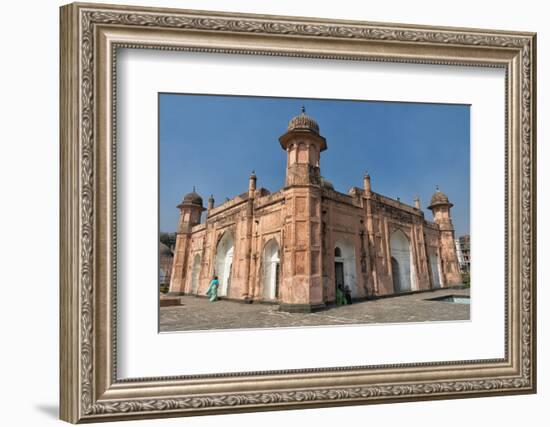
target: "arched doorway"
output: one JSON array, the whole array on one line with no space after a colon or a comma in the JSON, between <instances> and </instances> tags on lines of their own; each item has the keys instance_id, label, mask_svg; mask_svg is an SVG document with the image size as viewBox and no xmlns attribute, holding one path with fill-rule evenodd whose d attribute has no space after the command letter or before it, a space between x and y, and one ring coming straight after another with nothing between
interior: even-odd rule
<instances>
[{"instance_id":1,"label":"arched doorway","mask_svg":"<svg viewBox=\"0 0 550 427\"><path fill-rule=\"evenodd\" d=\"M194 258L192 270L191 283L191 291L193 294L197 294L198 290L198 286L200 270L200 255L197 254Z\"/></svg>"},{"instance_id":2,"label":"arched doorway","mask_svg":"<svg viewBox=\"0 0 550 427\"><path fill-rule=\"evenodd\" d=\"M393 280L393 287L395 292L397 292L397 290L401 288L400 279L399 263L398 262L393 256L391 259L392 272Z\"/></svg>"},{"instance_id":3,"label":"arched doorway","mask_svg":"<svg viewBox=\"0 0 550 427\"><path fill-rule=\"evenodd\" d=\"M280 268L279 245L275 239L271 239L264 247L263 256L263 282L262 289L263 287L262 295L264 300L276 300L278 297L278 291L280 276Z\"/></svg>"},{"instance_id":4,"label":"arched doorway","mask_svg":"<svg viewBox=\"0 0 550 427\"><path fill-rule=\"evenodd\" d=\"M334 252L335 280L335 286L342 285L344 288L349 286L352 298L358 298L356 272L356 266L355 249L353 244L347 241L338 241L335 246Z\"/></svg>"},{"instance_id":5,"label":"arched doorway","mask_svg":"<svg viewBox=\"0 0 550 427\"><path fill-rule=\"evenodd\" d=\"M412 287L411 273L412 271L411 264L411 253L410 242L406 235L400 230L396 230L391 236L390 238L392 273L393 278L394 292L398 293L411 291Z\"/></svg>"},{"instance_id":6,"label":"arched doorway","mask_svg":"<svg viewBox=\"0 0 550 427\"><path fill-rule=\"evenodd\" d=\"M230 287L231 272L234 248L234 238L232 232L225 232L217 245L215 263L215 273L218 277L220 284L218 291L218 296L224 296L228 295L229 285Z\"/></svg>"},{"instance_id":7,"label":"arched doorway","mask_svg":"<svg viewBox=\"0 0 550 427\"><path fill-rule=\"evenodd\" d=\"M440 271L440 266L439 257L437 253L435 252L430 252L429 257L430 265L432 276L433 287L434 289L441 288Z\"/></svg>"}]
</instances>

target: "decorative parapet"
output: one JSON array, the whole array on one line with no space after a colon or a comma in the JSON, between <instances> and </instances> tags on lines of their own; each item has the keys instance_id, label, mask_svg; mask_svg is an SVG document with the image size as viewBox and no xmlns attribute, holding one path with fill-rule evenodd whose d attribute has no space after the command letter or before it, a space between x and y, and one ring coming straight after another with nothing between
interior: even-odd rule
<instances>
[{"instance_id":1,"label":"decorative parapet","mask_svg":"<svg viewBox=\"0 0 550 427\"><path fill-rule=\"evenodd\" d=\"M350 205L357 207L362 207L356 200L353 196L339 192L333 189L323 188L322 193L323 197L331 200Z\"/></svg>"},{"instance_id":2,"label":"decorative parapet","mask_svg":"<svg viewBox=\"0 0 550 427\"><path fill-rule=\"evenodd\" d=\"M196 225L191 228L191 233L197 233L206 229L206 225L205 223L201 223L201 224Z\"/></svg>"},{"instance_id":3,"label":"decorative parapet","mask_svg":"<svg viewBox=\"0 0 550 427\"><path fill-rule=\"evenodd\" d=\"M432 229L436 231L440 230L439 229L439 226L434 222L433 221L425 220L425 227L430 228L428 229Z\"/></svg>"},{"instance_id":4,"label":"decorative parapet","mask_svg":"<svg viewBox=\"0 0 550 427\"><path fill-rule=\"evenodd\" d=\"M244 193L232 199L225 202L219 206L211 209L209 214L208 219L210 219L219 214L227 211L240 205L244 203L248 200L248 193Z\"/></svg>"},{"instance_id":5,"label":"decorative parapet","mask_svg":"<svg viewBox=\"0 0 550 427\"><path fill-rule=\"evenodd\" d=\"M284 200L284 191L281 189L274 193L268 194L255 199L254 204L254 209L261 209L270 205L280 202Z\"/></svg>"},{"instance_id":6,"label":"decorative parapet","mask_svg":"<svg viewBox=\"0 0 550 427\"><path fill-rule=\"evenodd\" d=\"M383 204L392 208L398 209L406 212L423 218L424 216L423 211L417 209L413 206L406 204L402 202L382 195L378 193L372 192L370 197L377 202Z\"/></svg>"}]
</instances>

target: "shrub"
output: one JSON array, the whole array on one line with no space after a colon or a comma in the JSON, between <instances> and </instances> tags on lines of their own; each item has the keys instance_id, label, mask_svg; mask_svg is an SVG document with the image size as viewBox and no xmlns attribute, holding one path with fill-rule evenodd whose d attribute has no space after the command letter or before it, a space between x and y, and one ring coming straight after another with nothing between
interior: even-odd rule
<instances>
[{"instance_id":1,"label":"shrub","mask_svg":"<svg viewBox=\"0 0 550 427\"><path fill-rule=\"evenodd\" d=\"M462 278L463 284L464 284L466 288L470 288L470 276L469 272L463 272L462 274Z\"/></svg>"}]
</instances>

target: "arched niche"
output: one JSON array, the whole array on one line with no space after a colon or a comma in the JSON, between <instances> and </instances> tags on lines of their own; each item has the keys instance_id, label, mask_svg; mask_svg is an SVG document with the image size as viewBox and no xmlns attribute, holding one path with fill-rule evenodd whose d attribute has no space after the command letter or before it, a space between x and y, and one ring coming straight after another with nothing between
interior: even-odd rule
<instances>
[{"instance_id":1,"label":"arched niche","mask_svg":"<svg viewBox=\"0 0 550 427\"><path fill-rule=\"evenodd\" d=\"M193 294L197 294L198 290L199 278L200 273L201 261L200 255L196 254L194 258L192 267L191 282L191 291Z\"/></svg>"},{"instance_id":2,"label":"arched niche","mask_svg":"<svg viewBox=\"0 0 550 427\"><path fill-rule=\"evenodd\" d=\"M278 292L280 280L280 250L278 242L273 238L266 243L263 250L262 259L262 298L266 300L276 300L278 297Z\"/></svg>"},{"instance_id":3,"label":"arched niche","mask_svg":"<svg viewBox=\"0 0 550 427\"><path fill-rule=\"evenodd\" d=\"M413 282L412 277L412 254L410 241L403 231L398 229L391 234L390 241L392 274L393 278L394 292L398 293L411 291Z\"/></svg>"},{"instance_id":4,"label":"arched niche","mask_svg":"<svg viewBox=\"0 0 550 427\"><path fill-rule=\"evenodd\" d=\"M230 231L226 231L219 240L216 247L215 268L214 274L217 275L220 283L218 290L218 296L224 296L228 295L230 285L232 265L234 249L234 234Z\"/></svg>"},{"instance_id":5,"label":"arched niche","mask_svg":"<svg viewBox=\"0 0 550 427\"><path fill-rule=\"evenodd\" d=\"M441 288L441 272L439 256L436 250L429 250L429 259L431 272L432 276L432 280L433 288L436 289Z\"/></svg>"},{"instance_id":6,"label":"arched niche","mask_svg":"<svg viewBox=\"0 0 550 427\"><path fill-rule=\"evenodd\" d=\"M335 287L341 284L344 288L349 287L352 298L358 297L357 285L356 264L355 247L352 242L345 240L337 240L334 246Z\"/></svg>"}]
</instances>

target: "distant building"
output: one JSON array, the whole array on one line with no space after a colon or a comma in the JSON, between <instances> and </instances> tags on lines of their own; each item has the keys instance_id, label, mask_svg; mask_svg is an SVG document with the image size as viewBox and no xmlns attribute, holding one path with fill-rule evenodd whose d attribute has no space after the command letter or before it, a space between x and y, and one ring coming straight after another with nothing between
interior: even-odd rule
<instances>
[{"instance_id":1,"label":"distant building","mask_svg":"<svg viewBox=\"0 0 550 427\"><path fill-rule=\"evenodd\" d=\"M327 149L327 143L314 119L306 115L304 110L291 120L285 133L278 140L287 154L286 178L284 187L272 193L263 188L256 188L256 176L253 172L249 179L248 191L215 207L213 197L209 198L206 210L203 206L203 199L194 191L186 195L178 207L180 212L170 289L170 293L203 295L214 275L218 276L220 283L218 295L239 300L277 302L283 311L311 311L335 302L337 287L348 288L354 299L447 287L462 284L454 241L454 229L450 213L452 205L446 195L437 189L428 207L433 212L434 222L426 220L417 198L412 206L372 191L370 176L366 173L363 178L363 188L352 187L347 194L336 191L330 181L321 176L320 163L321 153ZM201 224L201 213L207 210L206 221Z\"/></svg>"},{"instance_id":2,"label":"distant building","mask_svg":"<svg viewBox=\"0 0 550 427\"><path fill-rule=\"evenodd\" d=\"M159 284L170 284L171 275L173 264L173 253L172 249L165 244L159 241Z\"/></svg>"},{"instance_id":3,"label":"distant building","mask_svg":"<svg viewBox=\"0 0 550 427\"><path fill-rule=\"evenodd\" d=\"M456 249L457 253L458 261L462 272L470 272L470 235L464 235L455 240Z\"/></svg>"},{"instance_id":4,"label":"distant building","mask_svg":"<svg viewBox=\"0 0 550 427\"><path fill-rule=\"evenodd\" d=\"M463 271L464 269L464 258L462 253L460 249L460 242L458 238L454 240L455 244L456 251L457 255L458 262L460 267L460 270Z\"/></svg>"}]
</instances>

